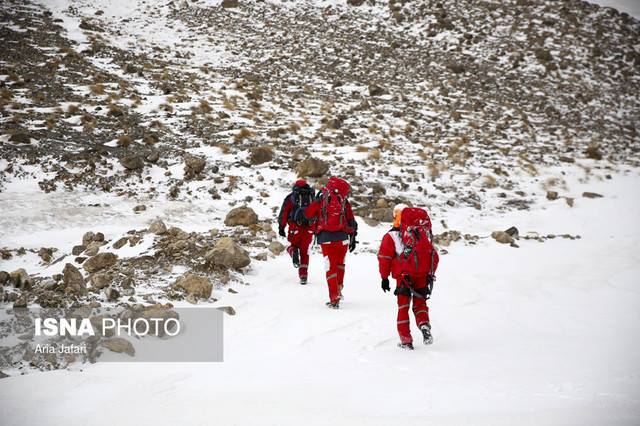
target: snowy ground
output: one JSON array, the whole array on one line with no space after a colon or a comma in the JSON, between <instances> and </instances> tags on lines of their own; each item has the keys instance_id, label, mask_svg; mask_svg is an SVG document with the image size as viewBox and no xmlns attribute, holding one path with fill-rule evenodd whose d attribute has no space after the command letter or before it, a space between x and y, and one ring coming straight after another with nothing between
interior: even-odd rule
<instances>
[{"instance_id":1,"label":"snowy ground","mask_svg":"<svg viewBox=\"0 0 640 426\"><path fill-rule=\"evenodd\" d=\"M475 247L454 243L443 258L430 308L436 343L429 347L418 344L412 353L396 348L395 299L380 290L375 256L363 243L361 252L348 257L345 300L338 311L326 310L327 291L317 247L311 261L311 281L307 287L298 286L294 270L284 254L271 262L256 262L246 277L247 286L234 286L238 294L220 294L224 303L234 305L239 314L225 319L225 362L208 364L101 363L81 366L77 370L15 376L0 381L1 400L6 424L143 424L160 423L229 424L453 424L502 424L631 425L640 422L639 332L640 316L640 228L637 218L640 202L638 171L632 170L607 180L588 182L588 189L608 195L597 200L578 198L572 209L560 199L531 211L491 215L462 210L453 217L440 217L432 211L436 223L441 219L465 232L487 235L493 230L515 225L525 233L581 235L581 239L520 240L518 250L483 238ZM374 248L386 229L363 226L359 239ZM580 193L583 184L570 182L569 187Z\"/></svg>"},{"instance_id":2,"label":"snowy ground","mask_svg":"<svg viewBox=\"0 0 640 426\"><path fill-rule=\"evenodd\" d=\"M533 202L530 210L499 210L498 187L489 188L481 211L461 204L449 207L442 196L431 212L435 234L449 229L481 237L476 244L453 243L442 257L433 298L430 303L435 343L427 348L418 341L414 352L397 349L395 297L381 291L375 252L387 226L369 227L360 219L359 248L348 256L344 300L339 311L325 309L328 296L319 248L313 248L309 286L301 286L286 254L267 261L254 261L242 277L245 285L233 282L234 295L225 288L214 290L215 306L233 306L238 315L225 317L225 361L221 363L111 363L83 364L68 370L22 375L6 370L11 377L0 380L0 407L3 424L178 424L297 425L301 424L444 425L640 425L640 246L640 170L603 161L597 162L578 157L577 162L553 168L540 167L536 177L509 169L511 177ZM244 187L220 200L147 200L63 189L46 195L38 188L39 168L33 165L35 178L8 181L0 195L0 247L35 249L52 246L67 254L87 230L102 231L109 240L145 226L158 217L189 232L219 228L229 203L241 201L250 191ZM261 220L271 219L294 175L290 170L261 169L266 182L275 181L269 201L252 203ZM28 267L29 273L49 276L62 270L64 262L48 267L33 253L0 261L0 271ZM519 249L496 243L489 235L516 225L522 236L558 236L542 241L519 239ZM595 0L598 4L610 6L639 17L639 2ZM126 15L121 0L96 3L110 16ZM546 200L546 186L551 179L558 182L550 187L575 200L572 208L564 199ZM58 16L71 5L68 0L44 0ZM150 247L146 239L141 245L117 253L123 257L137 255ZM150 27L128 29L141 37L160 32ZM164 180L164 171L155 168L148 174L158 178L150 186ZM144 201L149 207L144 213L134 213L132 208ZM580 196L586 190L604 195L591 200ZM68 35L82 44L87 40L80 31ZM206 157L227 162L216 149ZM157 40L176 36L166 27ZM462 178L478 178L473 165ZM343 156L348 162L366 154L348 153ZM65 16L64 26L78 26ZM179 177L181 163L171 169Z\"/></svg>"}]
</instances>

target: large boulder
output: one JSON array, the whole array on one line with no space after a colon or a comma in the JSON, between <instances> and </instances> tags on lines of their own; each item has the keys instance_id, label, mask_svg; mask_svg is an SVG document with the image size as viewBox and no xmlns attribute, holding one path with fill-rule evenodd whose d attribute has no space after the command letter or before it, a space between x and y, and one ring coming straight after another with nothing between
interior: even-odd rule
<instances>
[{"instance_id":1,"label":"large boulder","mask_svg":"<svg viewBox=\"0 0 640 426\"><path fill-rule=\"evenodd\" d=\"M213 287L212 282L207 278L191 274L189 274L177 280L172 286L173 290L181 289L190 295L192 294L199 298L206 299L210 298Z\"/></svg>"},{"instance_id":2,"label":"large boulder","mask_svg":"<svg viewBox=\"0 0 640 426\"><path fill-rule=\"evenodd\" d=\"M229 237L224 237L205 255L205 259L216 266L220 266L226 269L230 268L234 268L238 269L249 265L251 261L248 252L238 245L234 240Z\"/></svg>"},{"instance_id":3,"label":"large boulder","mask_svg":"<svg viewBox=\"0 0 640 426\"><path fill-rule=\"evenodd\" d=\"M310 157L305 160L297 165L295 169L296 173L301 177L321 177L326 174L329 170L329 165L324 161L311 157Z\"/></svg>"},{"instance_id":4,"label":"large boulder","mask_svg":"<svg viewBox=\"0 0 640 426\"><path fill-rule=\"evenodd\" d=\"M245 206L241 206L233 209L227 215L225 219L225 225L230 226L247 226L258 223L258 215L249 207Z\"/></svg>"},{"instance_id":5,"label":"large boulder","mask_svg":"<svg viewBox=\"0 0 640 426\"><path fill-rule=\"evenodd\" d=\"M100 270L104 269L115 264L118 256L113 253L108 252L104 252L90 258L84 262L83 266L86 271L90 273L96 272Z\"/></svg>"},{"instance_id":6,"label":"large boulder","mask_svg":"<svg viewBox=\"0 0 640 426\"><path fill-rule=\"evenodd\" d=\"M68 289L74 294L81 296L86 296L88 293L85 280L81 272L73 264L67 263L63 270L63 281Z\"/></svg>"}]
</instances>

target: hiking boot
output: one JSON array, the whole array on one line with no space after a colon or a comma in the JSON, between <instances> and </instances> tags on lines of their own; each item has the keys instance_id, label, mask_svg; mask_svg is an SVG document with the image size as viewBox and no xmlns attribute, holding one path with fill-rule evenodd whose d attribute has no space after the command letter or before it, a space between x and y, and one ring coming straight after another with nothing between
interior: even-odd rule
<instances>
[{"instance_id":1,"label":"hiking boot","mask_svg":"<svg viewBox=\"0 0 640 426\"><path fill-rule=\"evenodd\" d=\"M423 342L426 346L433 343L433 337L431 333L431 328L429 323L422 323L420 327L421 330L423 335Z\"/></svg>"},{"instance_id":2,"label":"hiking boot","mask_svg":"<svg viewBox=\"0 0 640 426\"><path fill-rule=\"evenodd\" d=\"M340 283L338 287L339 291L339 296L340 300L344 300L344 297L342 293L343 285L341 284Z\"/></svg>"},{"instance_id":3,"label":"hiking boot","mask_svg":"<svg viewBox=\"0 0 640 426\"><path fill-rule=\"evenodd\" d=\"M292 255L293 264L295 268L299 268L300 264L300 253L298 248L294 248Z\"/></svg>"},{"instance_id":4,"label":"hiking boot","mask_svg":"<svg viewBox=\"0 0 640 426\"><path fill-rule=\"evenodd\" d=\"M302 285L306 285L308 281L307 280L307 276L305 275L306 276L301 276L300 279L300 284Z\"/></svg>"},{"instance_id":5,"label":"hiking boot","mask_svg":"<svg viewBox=\"0 0 640 426\"><path fill-rule=\"evenodd\" d=\"M410 350L414 350L414 347L412 342L407 342L409 343L398 343L398 347L403 349Z\"/></svg>"},{"instance_id":6,"label":"hiking boot","mask_svg":"<svg viewBox=\"0 0 640 426\"><path fill-rule=\"evenodd\" d=\"M336 301L331 301L326 303L326 305L328 308L335 309L339 309L339 300L334 300Z\"/></svg>"}]
</instances>

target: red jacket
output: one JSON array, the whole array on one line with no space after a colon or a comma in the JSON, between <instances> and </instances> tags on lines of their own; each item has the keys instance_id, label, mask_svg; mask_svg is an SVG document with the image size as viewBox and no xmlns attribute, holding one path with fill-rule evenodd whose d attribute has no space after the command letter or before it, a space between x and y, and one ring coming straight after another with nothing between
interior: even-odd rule
<instances>
[{"instance_id":1,"label":"red jacket","mask_svg":"<svg viewBox=\"0 0 640 426\"><path fill-rule=\"evenodd\" d=\"M385 234L382 240L378 255L379 271L382 278L387 278L391 275L392 278L397 279L401 278L402 274L402 269L399 258L400 254L402 253L403 247L400 228L393 228ZM435 274L439 261L438 253L434 251L433 268L433 273Z\"/></svg>"},{"instance_id":2,"label":"red jacket","mask_svg":"<svg viewBox=\"0 0 640 426\"><path fill-rule=\"evenodd\" d=\"M379 271L382 278L387 278L391 275L395 280L401 277L401 267L399 259L399 256L402 252L402 242L399 228L394 228L385 234L382 240L378 255Z\"/></svg>"}]
</instances>

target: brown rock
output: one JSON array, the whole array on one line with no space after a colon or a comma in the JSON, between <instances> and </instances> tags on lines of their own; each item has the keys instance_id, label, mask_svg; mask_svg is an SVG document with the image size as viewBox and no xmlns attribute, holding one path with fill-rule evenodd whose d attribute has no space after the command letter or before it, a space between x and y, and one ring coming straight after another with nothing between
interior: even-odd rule
<instances>
[{"instance_id":1,"label":"brown rock","mask_svg":"<svg viewBox=\"0 0 640 426\"><path fill-rule=\"evenodd\" d=\"M190 274L177 280L172 286L173 289L182 289L188 294L193 294L199 298L206 299L210 298L213 286L210 280L206 278L191 274Z\"/></svg>"},{"instance_id":2,"label":"brown rock","mask_svg":"<svg viewBox=\"0 0 640 426\"><path fill-rule=\"evenodd\" d=\"M85 280L81 272L73 264L67 263L63 270L63 281L67 288L68 288L75 294L81 296L86 296L88 293Z\"/></svg>"},{"instance_id":3,"label":"brown rock","mask_svg":"<svg viewBox=\"0 0 640 426\"><path fill-rule=\"evenodd\" d=\"M18 288L23 291L31 290L34 284L34 280L28 274L25 269L21 268L17 270L10 273L10 281L13 285L13 286Z\"/></svg>"},{"instance_id":4,"label":"brown rock","mask_svg":"<svg viewBox=\"0 0 640 426\"><path fill-rule=\"evenodd\" d=\"M138 156L134 155L129 155L131 156L126 156L120 159L120 164L127 169L132 170L138 170L143 168L144 167L144 163L142 159Z\"/></svg>"},{"instance_id":5,"label":"brown rock","mask_svg":"<svg viewBox=\"0 0 640 426\"><path fill-rule=\"evenodd\" d=\"M202 158L197 156L187 155L185 158L185 172L187 173L191 172L197 174L203 171L206 165L206 161Z\"/></svg>"},{"instance_id":6,"label":"brown rock","mask_svg":"<svg viewBox=\"0 0 640 426\"><path fill-rule=\"evenodd\" d=\"M214 264L228 268L232 267L238 269L250 265L250 258L247 251L240 247L234 240L229 237L224 237L213 247L215 248L205 255L205 258Z\"/></svg>"},{"instance_id":7,"label":"brown rock","mask_svg":"<svg viewBox=\"0 0 640 426\"><path fill-rule=\"evenodd\" d=\"M602 195L597 193L589 192L584 192L582 195L583 197L588 198L594 199L595 198L601 198L604 196Z\"/></svg>"},{"instance_id":8,"label":"brown rock","mask_svg":"<svg viewBox=\"0 0 640 426\"><path fill-rule=\"evenodd\" d=\"M245 206L241 206L233 209L227 215L224 222L226 226L247 226L258 223L258 217L256 213L249 207Z\"/></svg>"},{"instance_id":9,"label":"brown rock","mask_svg":"<svg viewBox=\"0 0 640 426\"><path fill-rule=\"evenodd\" d=\"M149 227L148 232L153 233L158 235L162 235L166 233L168 231L167 230L166 226L162 220L158 219L154 221L153 221Z\"/></svg>"},{"instance_id":10,"label":"brown rock","mask_svg":"<svg viewBox=\"0 0 640 426\"><path fill-rule=\"evenodd\" d=\"M116 263L117 255L109 252L104 252L92 257L88 259L84 262L83 266L86 271L90 273L96 272L103 269L113 265Z\"/></svg>"},{"instance_id":11,"label":"brown rock","mask_svg":"<svg viewBox=\"0 0 640 426\"><path fill-rule=\"evenodd\" d=\"M296 173L301 177L321 177L326 174L329 170L329 165L324 161L311 157L309 157L298 165L295 169Z\"/></svg>"}]
</instances>

